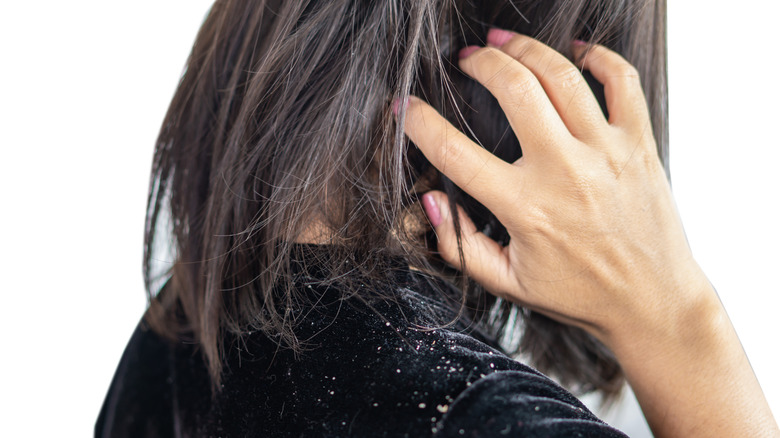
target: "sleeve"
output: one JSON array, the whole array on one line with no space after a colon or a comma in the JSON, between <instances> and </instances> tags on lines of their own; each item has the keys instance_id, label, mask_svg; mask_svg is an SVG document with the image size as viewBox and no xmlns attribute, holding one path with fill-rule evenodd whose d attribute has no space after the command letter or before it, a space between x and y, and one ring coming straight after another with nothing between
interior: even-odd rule
<instances>
[{"instance_id":1,"label":"sleeve","mask_svg":"<svg viewBox=\"0 0 780 438\"><path fill-rule=\"evenodd\" d=\"M439 423L434 438L453 437L627 437L623 433L611 427L599 419L572 395L546 377L521 371L499 371L486 376L472 384L455 399Z\"/></svg>"}]
</instances>

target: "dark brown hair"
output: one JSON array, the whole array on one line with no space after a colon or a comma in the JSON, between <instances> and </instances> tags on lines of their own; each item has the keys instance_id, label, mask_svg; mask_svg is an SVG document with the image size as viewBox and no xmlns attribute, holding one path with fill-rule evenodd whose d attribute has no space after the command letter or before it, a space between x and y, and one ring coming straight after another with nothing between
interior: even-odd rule
<instances>
[{"instance_id":1,"label":"dark brown hair","mask_svg":"<svg viewBox=\"0 0 780 438\"><path fill-rule=\"evenodd\" d=\"M475 140L506 160L518 159L522 151L495 99L483 87L457 70L457 51L467 45L482 44L490 26L532 35L568 56L573 38L603 44L624 55L639 71L648 100L661 159L666 162L667 108L664 0L328 0L220 0L215 3L202 26L159 134L153 164L147 214L144 272L151 305L146 320L161 334L197 341L216 383L220 380L222 335L260 330L286 348L303 351L305 346L295 335L295 308L302 304L290 277L290 258L303 230L319 229L328 245L324 260L333 278L363 277L391 281L376 264L386 256L403 257L410 266L459 286L462 310L508 346L509 353L527 354L536 366L577 390L615 394L623 383L620 368L611 353L590 335L493 297L468 279L454 280L454 272L436 258L417 197L429 188L442 190L465 209L485 234L506 243L506 231L489 212L436 171L403 136L403 128L390 111L392 99L413 94L423 98ZM173 265L161 270L158 261L167 236L174 255ZM167 279L165 296L156 297L159 283ZM522 342L510 343L522 331Z\"/></svg>"}]
</instances>

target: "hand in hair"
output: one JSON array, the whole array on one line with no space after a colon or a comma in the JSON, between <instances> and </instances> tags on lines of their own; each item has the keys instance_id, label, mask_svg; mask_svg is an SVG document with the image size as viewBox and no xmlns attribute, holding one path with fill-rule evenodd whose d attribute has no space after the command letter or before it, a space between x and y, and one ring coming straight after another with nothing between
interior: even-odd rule
<instances>
[{"instance_id":1,"label":"hand in hair","mask_svg":"<svg viewBox=\"0 0 780 438\"><path fill-rule=\"evenodd\" d=\"M494 294L592 333L615 352L642 406L651 428L657 436L755 436L779 432L731 325L713 289L690 252L664 170L658 158L645 99L636 70L619 55L603 47L574 41L573 50L580 67L589 70L604 87L609 117L607 121L577 66L555 51L530 37L494 29L487 35L488 47L467 47L461 51L461 70L488 88L501 105L523 149L523 158L508 164L470 140L422 100L410 96L404 115L404 130L435 167L493 212L510 234L509 244L503 247L477 230L461 209L456 210L462 225L460 246L445 193L429 192L422 201L438 237L438 250L445 261L460 268Z\"/></svg>"},{"instance_id":2,"label":"hand in hair","mask_svg":"<svg viewBox=\"0 0 780 438\"><path fill-rule=\"evenodd\" d=\"M504 248L478 231L463 213L462 249L468 274L492 292L561 321L584 328L608 344L632 326L642 326L643 331L658 325L658 318L698 305L709 292L709 283L691 256L656 147L637 71L619 55L601 46L574 45L574 53L582 58L582 67L589 70L604 86L610 120L606 119L578 68L561 55L534 39L519 35L499 47L465 48L460 68L488 88L501 105L523 149L523 157L513 163L504 162L476 144L443 119L434 109L412 96L407 112L405 130L434 166L494 213L512 237ZM436 231L442 258L454 266L460 266L458 244L444 193L431 192L423 200ZM490 32L488 42L495 41L497 32Z\"/></svg>"}]
</instances>

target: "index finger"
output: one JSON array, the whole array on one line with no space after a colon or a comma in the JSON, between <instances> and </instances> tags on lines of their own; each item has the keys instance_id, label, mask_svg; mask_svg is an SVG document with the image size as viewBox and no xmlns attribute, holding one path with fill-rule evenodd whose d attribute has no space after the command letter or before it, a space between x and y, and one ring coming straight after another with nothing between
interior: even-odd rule
<instances>
[{"instance_id":1,"label":"index finger","mask_svg":"<svg viewBox=\"0 0 780 438\"><path fill-rule=\"evenodd\" d=\"M432 164L462 189L496 214L505 203L500 200L501 188L515 183L516 175L512 165L502 160L475 143L443 117L432 107L414 96L410 96L404 120L404 131Z\"/></svg>"}]
</instances>

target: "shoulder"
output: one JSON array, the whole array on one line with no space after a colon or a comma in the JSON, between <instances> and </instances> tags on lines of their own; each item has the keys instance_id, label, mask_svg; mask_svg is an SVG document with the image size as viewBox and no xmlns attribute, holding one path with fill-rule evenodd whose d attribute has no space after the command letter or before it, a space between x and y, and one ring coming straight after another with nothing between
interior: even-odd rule
<instances>
[{"instance_id":1,"label":"shoulder","mask_svg":"<svg viewBox=\"0 0 780 438\"><path fill-rule=\"evenodd\" d=\"M169 342L159 337L141 322L134 332L124 352L113 378L96 423L95 437L129 437L136 436L159 437L173 436L172 415L173 395L170 378L169 355L171 351Z\"/></svg>"},{"instance_id":2,"label":"shoulder","mask_svg":"<svg viewBox=\"0 0 780 438\"><path fill-rule=\"evenodd\" d=\"M435 437L464 436L477 437L496 436L525 437L626 437L623 433L611 427L593 415L580 401L545 377L516 371L498 371L480 379L460 394L437 426Z\"/></svg>"},{"instance_id":3,"label":"shoulder","mask_svg":"<svg viewBox=\"0 0 780 438\"><path fill-rule=\"evenodd\" d=\"M459 436L461 431L472 436L491 436L510 431L519 434L535 430L542 436L572 436L568 432L579 430L595 431L591 436L623 436L598 420L575 398L539 372L506 356L467 323L459 322L444 327L431 319L431 314L448 318L446 307L412 290L400 290L393 301L368 301L330 298L325 294L320 307L312 311L302 321L300 334L309 344L309 349L299 356L273 347L263 335L251 336L243 350L234 350L222 395L222 418L238 413L251 420L259 433L280 433L284 436L433 436Z\"/></svg>"},{"instance_id":4,"label":"shoulder","mask_svg":"<svg viewBox=\"0 0 780 438\"><path fill-rule=\"evenodd\" d=\"M342 296L339 291L313 286L310 292L318 296L318 304L301 312L298 334L307 347L300 355L282 347L261 332L225 340L225 372L221 388L213 397L205 365L192 343L169 343L140 325L129 344L119 366L96 427L96 436L171 436L175 430L196 435L247 436L363 436L367 437L478 436L622 436L592 415L578 400L537 371L506 356L468 321L454 321L446 306L412 290L400 288L391 300L376 300Z\"/></svg>"}]
</instances>

